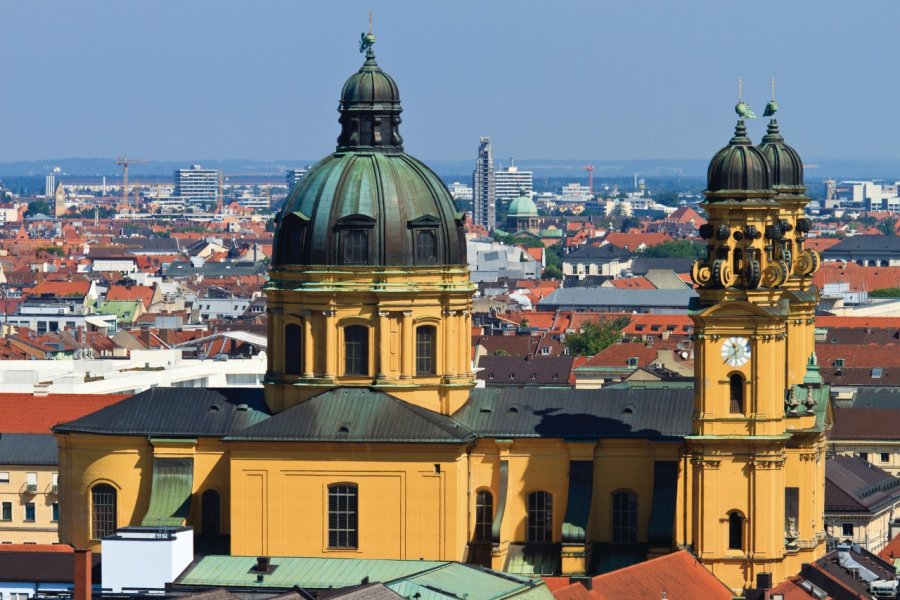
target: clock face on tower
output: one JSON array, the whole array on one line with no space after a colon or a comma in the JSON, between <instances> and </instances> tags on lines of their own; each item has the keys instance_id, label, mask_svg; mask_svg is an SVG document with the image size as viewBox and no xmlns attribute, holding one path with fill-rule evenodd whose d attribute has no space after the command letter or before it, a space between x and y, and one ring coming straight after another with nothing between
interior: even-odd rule
<instances>
[{"instance_id":1,"label":"clock face on tower","mask_svg":"<svg viewBox=\"0 0 900 600\"><path fill-rule=\"evenodd\" d=\"M750 360L751 352L749 341L745 338L739 337L730 337L723 342L721 350L721 356L726 363L733 367L739 367L745 364Z\"/></svg>"}]
</instances>

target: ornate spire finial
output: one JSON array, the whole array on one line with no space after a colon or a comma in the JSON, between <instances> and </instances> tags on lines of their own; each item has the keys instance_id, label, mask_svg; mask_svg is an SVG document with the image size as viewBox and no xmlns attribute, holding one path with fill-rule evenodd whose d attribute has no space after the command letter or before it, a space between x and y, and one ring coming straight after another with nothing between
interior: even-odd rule
<instances>
[{"instance_id":1,"label":"ornate spire finial","mask_svg":"<svg viewBox=\"0 0 900 600\"><path fill-rule=\"evenodd\" d=\"M374 58L373 44L375 43L376 39L372 32L373 13L371 9L369 12L369 28L368 33L362 33L360 39L359 52L362 53L365 51L367 58Z\"/></svg>"},{"instance_id":2,"label":"ornate spire finial","mask_svg":"<svg viewBox=\"0 0 900 600\"><path fill-rule=\"evenodd\" d=\"M771 100L767 104L764 112L764 116L774 117L774 116L778 109L778 106L775 100L775 80L774 75L771 79L771 85L772 93Z\"/></svg>"},{"instance_id":3,"label":"ornate spire finial","mask_svg":"<svg viewBox=\"0 0 900 600\"><path fill-rule=\"evenodd\" d=\"M756 116L751 107L742 100L742 79L740 76L738 81L739 97L739 101L735 107L735 111L741 120L745 118L748 119L755 119Z\"/></svg>"},{"instance_id":4,"label":"ornate spire finial","mask_svg":"<svg viewBox=\"0 0 900 600\"><path fill-rule=\"evenodd\" d=\"M372 33L373 13L371 9L369 11L369 28L368 32L370 36ZM773 87L774 85L774 77L773 79ZM773 93L774 95L774 90Z\"/></svg>"}]
</instances>

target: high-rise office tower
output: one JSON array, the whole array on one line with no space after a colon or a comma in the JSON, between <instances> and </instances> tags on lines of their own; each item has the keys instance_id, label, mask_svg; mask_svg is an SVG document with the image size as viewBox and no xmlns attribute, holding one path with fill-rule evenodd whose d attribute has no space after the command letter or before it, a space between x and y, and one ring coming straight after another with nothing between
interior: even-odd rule
<instances>
[{"instance_id":1,"label":"high-rise office tower","mask_svg":"<svg viewBox=\"0 0 900 600\"><path fill-rule=\"evenodd\" d=\"M489 137L481 137L473 178L473 192L474 210L473 219L475 224L483 226L490 230L494 229L496 225L496 215L495 174L493 166L492 150Z\"/></svg>"},{"instance_id":2,"label":"high-rise office tower","mask_svg":"<svg viewBox=\"0 0 900 600\"><path fill-rule=\"evenodd\" d=\"M533 171L520 171L511 160L510 165L506 168L502 168L495 173L495 194L497 200L511 200L520 197L524 194L530 196L533 190Z\"/></svg>"},{"instance_id":3,"label":"high-rise office tower","mask_svg":"<svg viewBox=\"0 0 900 600\"><path fill-rule=\"evenodd\" d=\"M56 191L55 176L54 174L48 174L45 178L45 191L44 195L49 198L54 197L55 191Z\"/></svg>"},{"instance_id":4,"label":"high-rise office tower","mask_svg":"<svg viewBox=\"0 0 900 600\"><path fill-rule=\"evenodd\" d=\"M297 169L288 169L286 173L286 181L288 189L288 195L292 192L294 188L299 182L309 169L309 165L305 168Z\"/></svg>"},{"instance_id":5,"label":"high-rise office tower","mask_svg":"<svg viewBox=\"0 0 900 600\"><path fill-rule=\"evenodd\" d=\"M194 165L189 169L178 169L174 171L175 196L183 198L187 201L193 203L213 202L217 199L219 184L219 172L214 169L204 169L199 165Z\"/></svg>"}]
</instances>

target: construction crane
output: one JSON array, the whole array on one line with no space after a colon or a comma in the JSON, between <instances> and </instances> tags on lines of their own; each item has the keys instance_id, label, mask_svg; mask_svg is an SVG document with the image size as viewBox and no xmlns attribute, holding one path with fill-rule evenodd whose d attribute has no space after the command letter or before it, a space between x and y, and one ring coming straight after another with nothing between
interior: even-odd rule
<instances>
[{"instance_id":1,"label":"construction crane","mask_svg":"<svg viewBox=\"0 0 900 600\"><path fill-rule=\"evenodd\" d=\"M594 165L587 165L582 167L582 168L588 172L589 186L591 197L594 193L593 176L593 172L595 168Z\"/></svg>"},{"instance_id":2,"label":"construction crane","mask_svg":"<svg viewBox=\"0 0 900 600\"><path fill-rule=\"evenodd\" d=\"M130 164L137 164L151 162L143 159L134 159L130 158L126 155L116 158L115 164L123 167L123 200L126 206L130 207L129 200L129 181L128 177L129 167Z\"/></svg>"}]
</instances>

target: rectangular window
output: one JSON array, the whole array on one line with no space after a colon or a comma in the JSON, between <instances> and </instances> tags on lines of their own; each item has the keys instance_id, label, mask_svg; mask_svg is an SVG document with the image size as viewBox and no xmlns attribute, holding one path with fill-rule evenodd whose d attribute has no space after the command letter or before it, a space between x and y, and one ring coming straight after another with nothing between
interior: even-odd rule
<instances>
[{"instance_id":1,"label":"rectangular window","mask_svg":"<svg viewBox=\"0 0 900 600\"><path fill-rule=\"evenodd\" d=\"M860 452L859 455L863 460L868 460L868 453L866 452Z\"/></svg>"},{"instance_id":2,"label":"rectangular window","mask_svg":"<svg viewBox=\"0 0 900 600\"><path fill-rule=\"evenodd\" d=\"M854 534L854 525L849 523L843 523L842 526L842 536L852 538Z\"/></svg>"},{"instance_id":3,"label":"rectangular window","mask_svg":"<svg viewBox=\"0 0 900 600\"><path fill-rule=\"evenodd\" d=\"M416 355L417 375L431 375L435 374L436 334L436 328L432 326L422 326L416 329Z\"/></svg>"},{"instance_id":4,"label":"rectangular window","mask_svg":"<svg viewBox=\"0 0 900 600\"><path fill-rule=\"evenodd\" d=\"M357 486L345 484L329 486L328 491L328 543L330 548L343 549L353 549L358 547L358 497Z\"/></svg>"},{"instance_id":5,"label":"rectangular window","mask_svg":"<svg viewBox=\"0 0 900 600\"><path fill-rule=\"evenodd\" d=\"M0 472L0 483L8 483L9 481L9 472Z\"/></svg>"},{"instance_id":6,"label":"rectangular window","mask_svg":"<svg viewBox=\"0 0 900 600\"><path fill-rule=\"evenodd\" d=\"M59 520L59 503L56 502L51 505L52 512L51 516L51 520L54 522L58 522Z\"/></svg>"},{"instance_id":7,"label":"rectangular window","mask_svg":"<svg viewBox=\"0 0 900 600\"><path fill-rule=\"evenodd\" d=\"M369 374L368 345L368 328L361 326L350 326L344 328L345 358L345 375L350 375L365 376Z\"/></svg>"},{"instance_id":8,"label":"rectangular window","mask_svg":"<svg viewBox=\"0 0 900 600\"><path fill-rule=\"evenodd\" d=\"M889 453L881 453L880 458L882 463L885 463L890 462L890 457Z\"/></svg>"},{"instance_id":9,"label":"rectangular window","mask_svg":"<svg viewBox=\"0 0 900 600\"><path fill-rule=\"evenodd\" d=\"M0 520L5 521L12 521L12 502L2 502L2 514L0 514Z\"/></svg>"},{"instance_id":10,"label":"rectangular window","mask_svg":"<svg viewBox=\"0 0 900 600\"><path fill-rule=\"evenodd\" d=\"M35 505L32 501L28 503L25 503L24 508L24 521L29 522L35 522Z\"/></svg>"},{"instance_id":11,"label":"rectangular window","mask_svg":"<svg viewBox=\"0 0 900 600\"><path fill-rule=\"evenodd\" d=\"M344 264L366 264L368 261L368 232L363 230L347 230L342 233L344 244L343 252Z\"/></svg>"}]
</instances>

